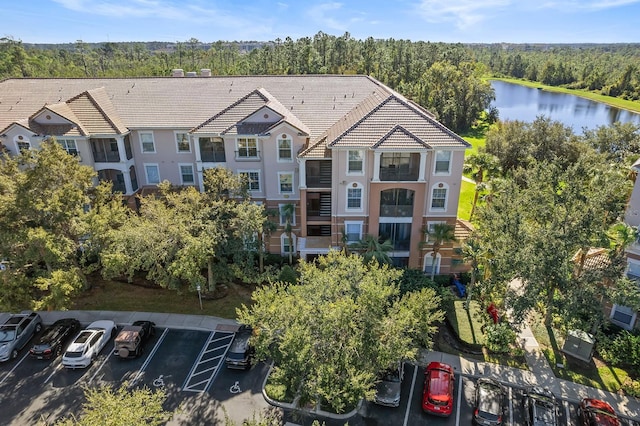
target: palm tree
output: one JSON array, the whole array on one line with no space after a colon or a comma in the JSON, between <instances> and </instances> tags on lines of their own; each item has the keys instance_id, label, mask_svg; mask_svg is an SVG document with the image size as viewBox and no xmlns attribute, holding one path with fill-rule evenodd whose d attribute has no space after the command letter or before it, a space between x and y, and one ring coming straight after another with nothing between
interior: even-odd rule
<instances>
[{"instance_id":1,"label":"palm tree","mask_svg":"<svg viewBox=\"0 0 640 426\"><path fill-rule=\"evenodd\" d=\"M433 282L435 275L435 269L437 256L443 244L455 241L455 226L445 223L437 223L431 228L427 228L425 231L429 238L433 240L432 249L432 258L431 279Z\"/></svg>"},{"instance_id":2,"label":"palm tree","mask_svg":"<svg viewBox=\"0 0 640 426\"><path fill-rule=\"evenodd\" d=\"M285 224L284 229L287 236L289 263L291 265L293 261L292 257L293 255L293 249L292 226L293 219L295 212L295 204L289 203L282 206L282 213L285 220Z\"/></svg>"},{"instance_id":3,"label":"palm tree","mask_svg":"<svg viewBox=\"0 0 640 426\"><path fill-rule=\"evenodd\" d=\"M364 238L352 245L352 249L361 254L367 263L375 259L380 265L385 264L391 264L392 261L388 253L394 249L391 240L381 241L376 237L368 233Z\"/></svg>"},{"instance_id":4,"label":"palm tree","mask_svg":"<svg viewBox=\"0 0 640 426\"><path fill-rule=\"evenodd\" d=\"M469 303L471 298L471 294L476 282L478 276L480 272L480 268L486 259L487 252L481 244L478 238L472 235L464 241L461 248L464 261L467 261L471 266L471 277L467 292L467 299L465 303L465 308L469 311Z\"/></svg>"},{"instance_id":5,"label":"palm tree","mask_svg":"<svg viewBox=\"0 0 640 426\"><path fill-rule=\"evenodd\" d=\"M464 173L470 173L475 183L475 190L473 202L469 220L473 218L479 195L479 193L487 188L485 181L485 179L497 176L501 171L498 158L485 152L480 152L476 154L473 154L466 158L463 169Z\"/></svg>"}]
</instances>

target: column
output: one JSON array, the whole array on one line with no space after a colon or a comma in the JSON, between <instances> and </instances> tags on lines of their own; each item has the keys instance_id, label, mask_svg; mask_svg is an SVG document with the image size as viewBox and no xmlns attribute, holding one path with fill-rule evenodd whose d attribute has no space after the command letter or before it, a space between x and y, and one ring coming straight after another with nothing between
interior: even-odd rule
<instances>
[{"instance_id":1,"label":"column","mask_svg":"<svg viewBox=\"0 0 640 426\"><path fill-rule=\"evenodd\" d=\"M426 168L427 158L428 157L427 152L420 152L420 159L419 174L418 181L423 182L425 181Z\"/></svg>"},{"instance_id":2,"label":"column","mask_svg":"<svg viewBox=\"0 0 640 426\"><path fill-rule=\"evenodd\" d=\"M302 189L306 189L306 159L302 158L298 158L299 168L299 188Z\"/></svg>"},{"instance_id":3,"label":"column","mask_svg":"<svg viewBox=\"0 0 640 426\"><path fill-rule=\"evenodd\" d=\"M126 151L123 137L116 137L116 140L118 148L119 158L121 163L126 163L127 161L126 155Z\"/></svg>"},{"instance_id":4,"label":"column","mask_svg":"<svg viewBox=\"0 0 640 426\"><path fill-rule=\"evenodd\" d=\"M381 152L377 151L373 153L375 154L374 155L373 176L372 181L377 182L381 181L380 180L379 175L380 170L380 166Z\"/></svg>"},{"instance_id":5,"label":"column","mask_svg":"<svg viewBox=\"0 0 640 426\"><path fill-rule=\"evenodd\" d=\"M129 169L127 170L122 172L124 178L125 188L126 195L129 195L133 193L133 188L131 178L130 171ZM120 145L119 148L120 150Z\"/></svg>"}]
</instances>

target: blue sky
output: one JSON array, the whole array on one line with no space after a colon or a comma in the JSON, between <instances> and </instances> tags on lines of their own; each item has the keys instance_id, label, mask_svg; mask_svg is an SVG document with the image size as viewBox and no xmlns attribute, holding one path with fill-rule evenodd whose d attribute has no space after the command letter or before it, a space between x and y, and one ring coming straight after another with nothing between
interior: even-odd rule
<instances>
[{"instance_id":1,"label":"blue sky","mask_svg":"<svg viewBox=\"0 0 640 426\"><path fill-rule=\"evenodd\" d=\"M313 35L320 31L333 35L341 35L348 31L353 38L364 39L368 37L450 42L574 43L579 42L607 43L612 42L640 42L640 0L363 0L345 1L285 0L274 1L260 0L5 0L0 3L0 14L3 18L0 34L28 43L46 43L122 41L184 41L193 37L204 42L223 40L249 40L268 41L289 36L294 39Z\"/></svg>"}]
</instances>

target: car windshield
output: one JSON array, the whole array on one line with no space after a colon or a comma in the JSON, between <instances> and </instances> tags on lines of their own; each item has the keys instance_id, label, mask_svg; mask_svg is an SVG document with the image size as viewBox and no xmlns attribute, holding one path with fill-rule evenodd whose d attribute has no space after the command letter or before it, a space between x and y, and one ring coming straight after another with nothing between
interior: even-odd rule
<instances>
[{"instance_id":1,"label":"car windshield","mask_svg":"<svg viewBox=\"0 0 640 426\"><path fill-rule=\"evenodd\" d=\"M240 352L228 352L227 357L228 359L235 360L244 360L246 357L244 352L238 353Z\"/></svg>"},{"instance_id":2,"label":"car windshield","mask_svg":"<svg viewBox=\"0 0 640 426\"><path fill-rule=\"evenodd\" d=\"M497 420L497 418L500 413L500 402L502 396L499 388L489 385L481 385L479 389L478 402L478 408L479 412L483 413L482 417L488 419L493 419Z\"/></svg>"},{"instance_id":3,"label":"car windshield","mask_svg":"<svg viewBox=\"0 0 640 426\"><path fill-rule=\"evenodd\" d=\"M397 369L395 370L389 370L385 372L382 376L382 380L388 382L400 382L400 375L398 370Z\"/></svg>"},{"instance_id":4,"label":"car windshield","mask_svg":"<svg viewBox=\"0 0 640 426\"><path fill-rule=\"evenodd\" d=\"M13 341L15 338L16 333L15 328L2 328L4 329L0 329L0 343L4 343Z\"/></svg>"}]
</instances>

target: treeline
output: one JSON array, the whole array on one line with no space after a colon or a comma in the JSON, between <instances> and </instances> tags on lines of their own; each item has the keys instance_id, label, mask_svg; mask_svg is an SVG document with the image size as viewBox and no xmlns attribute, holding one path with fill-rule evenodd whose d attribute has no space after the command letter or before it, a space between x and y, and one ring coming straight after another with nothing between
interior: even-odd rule
<instances>
[{"instance_id":1,"label":"treeline","mask_svg":"<svg viewBox=\"0 0 640 426\"><path fill-rule=\"evenodd\" d=\"M338 37L320 32L311 37L278 39L266 42L225 42L204 43L194 38L177 43L143 42L112 43L86 43L80 40L73 44L49 45L26 45L10 38L0 38L0 78L15 77L122 77L169 76L172 69L179 68L185 71L198 71L204 68L211 69L212 75L352 74L368 74L402 93L437 115L444 124L456 131L464 131L472 125L480 113L488 108L493 97L491 86L482 79L488 76L507 76L535 81L550 85L595 91L606 95L635 100L640 98L640 44L577 45L458 44L389 39L354 39L348 32Z\"/></svg>"}]
</instances>

